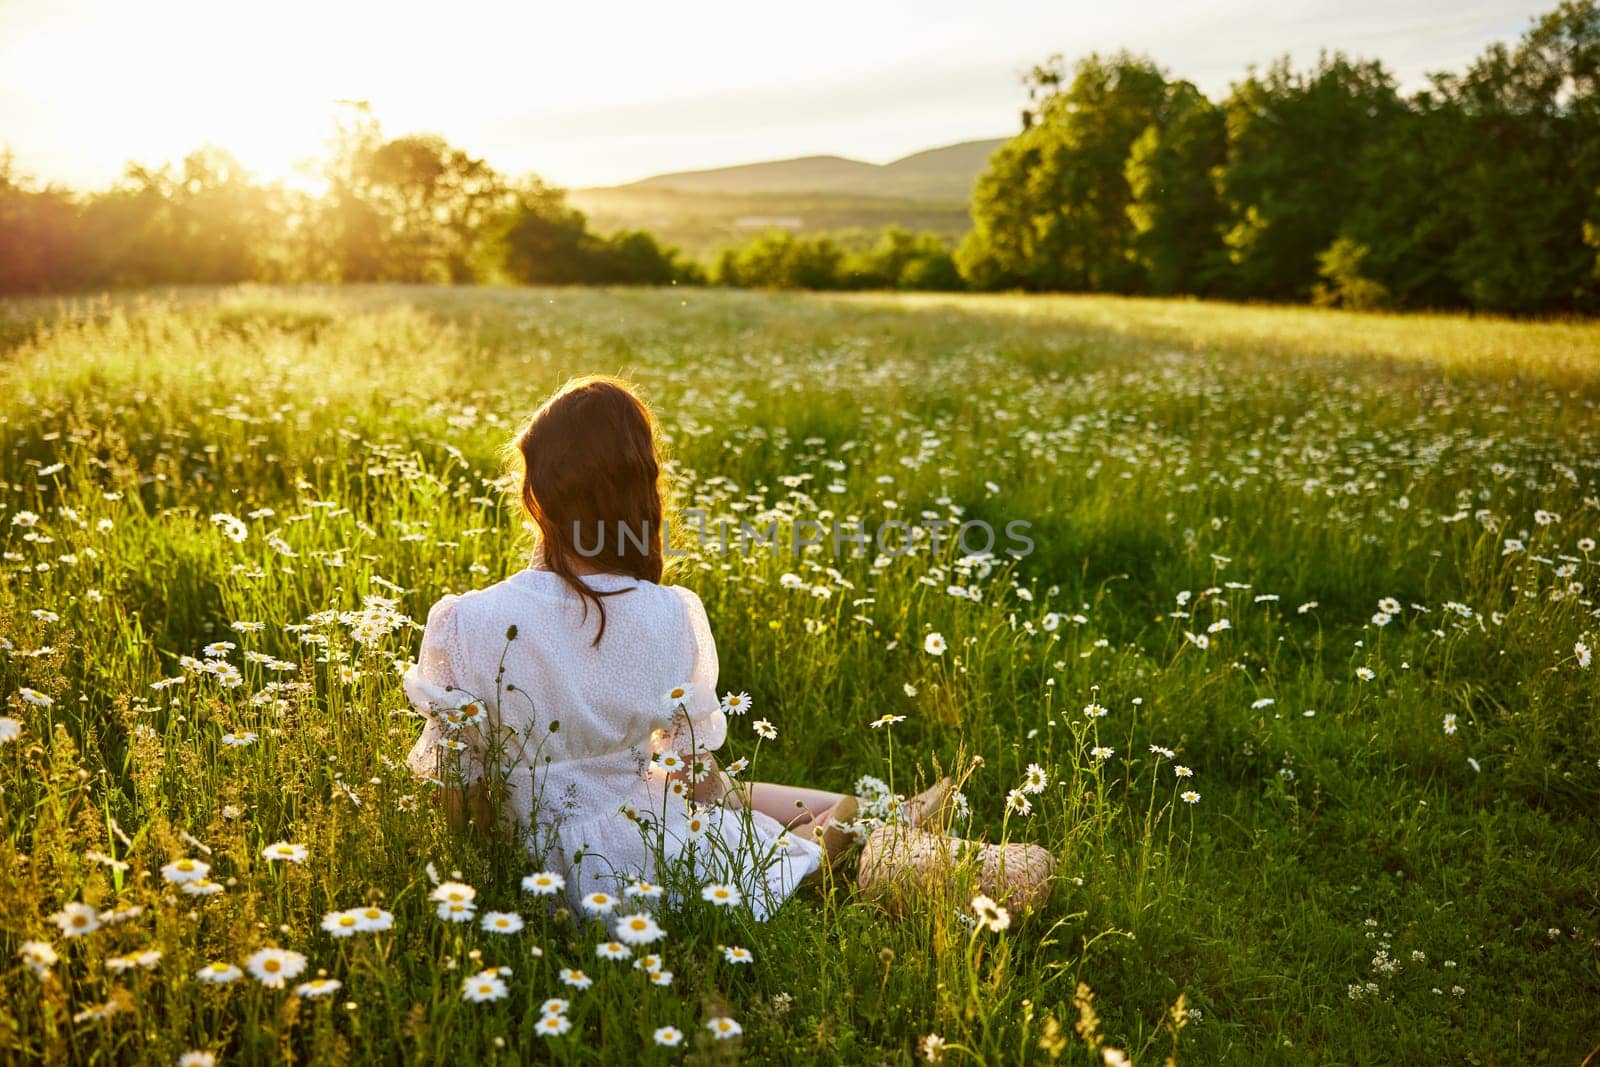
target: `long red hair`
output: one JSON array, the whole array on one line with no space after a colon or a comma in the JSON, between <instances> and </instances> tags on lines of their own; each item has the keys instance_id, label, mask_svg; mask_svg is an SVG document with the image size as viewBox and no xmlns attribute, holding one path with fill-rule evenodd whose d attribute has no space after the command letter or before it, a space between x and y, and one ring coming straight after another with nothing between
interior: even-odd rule
<instances>
[{"instance_id":1,"label":"long red hair","mask_svg":"<svg viewBox=\"0 0 1600 1067\"><path fill-rule=\"evenodd\" d=\"M615 378L592 376L571 380L543 403L514 441L522 466L521 501L539 530L538 553L542 566L560 576L585 602L598 610L600 619L595 645L605 633L605 598L628 590L595 590L582 581L578 566L658 583L663 573L663 474L657 448L658 428L653 415L628 383Z\"/></svg>"}]
</instances>

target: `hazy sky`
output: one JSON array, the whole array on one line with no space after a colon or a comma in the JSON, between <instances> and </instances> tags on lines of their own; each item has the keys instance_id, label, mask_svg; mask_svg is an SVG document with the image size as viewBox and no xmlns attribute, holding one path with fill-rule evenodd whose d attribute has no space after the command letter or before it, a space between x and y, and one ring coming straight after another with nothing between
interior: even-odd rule
<instances>
[{"instance_id":1,"label":"hazy sky","mask_svg":"<svg viewBox=\"0 0 1600 1067\"><path fill-rule=\"evenodd\" d=\"M1165 0L1025 3L1014 0L810 0L806 3L717 0L669 4L617 0L551 5L536 0L356 3L298 0L0 0L0 146L13 148L22 169L41 178L96 185L114 179L126 159L162 162L209 141L231 149L252 171L275 178L324 147L338 98L369 99L388 133L434 131L510 173L534 170L563 185L612 184L660 172L828 152L882 162L925 147L1013 133L1023 98L1019 75L1049 54L1132 48L1219 98L1247 66L1286 53L1308 65L1324 47L1382 60L1410 87L1430 71L1459 68L1493 40L1514 40L1553 0Z\"/></svg>"}]
</instances>

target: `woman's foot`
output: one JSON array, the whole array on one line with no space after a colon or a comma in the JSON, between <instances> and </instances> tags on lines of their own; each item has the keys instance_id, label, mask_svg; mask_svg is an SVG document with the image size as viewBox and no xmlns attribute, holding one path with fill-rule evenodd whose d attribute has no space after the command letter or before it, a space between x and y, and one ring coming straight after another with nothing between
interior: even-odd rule
<instances>
[{"instance_id":1,"label":"woman's foot","mask_svg":"<svg viewBox=\"0 0 1600 1067\"><path fill-rule=\"evenodd\" d=\"M940 824L953 789L952 779L944 777L927 789L903 802L901 809L908 824L912 826L927 826Z\"/></svg>"}]
</instances>

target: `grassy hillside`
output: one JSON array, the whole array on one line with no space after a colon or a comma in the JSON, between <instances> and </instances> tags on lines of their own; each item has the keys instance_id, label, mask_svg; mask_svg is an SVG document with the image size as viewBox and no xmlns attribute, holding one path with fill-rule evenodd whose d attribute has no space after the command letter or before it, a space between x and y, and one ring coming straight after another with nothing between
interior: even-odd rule
<instances>
[{"instance_id":1,"label":"grassy hillside","mask_svg":"<svg viewBox=\"0 0 1600 1067\"><path fill-rule=\"evenodd\" d=\"M807 234L830 234L850 248L869 245L884 226L895 225L933 232L954 243L971 227L968 208L965 202L937 203L915 200L846 195L771 193L730 194L623 188L579 190L570 195L571 202L587 214L597 232L608 233L623 229L645 229L696 258L707 260L723 248L743 244L767 229L776 228Z\"/></svg>"},{"instance_id":2,"label":"grassy hillside","mask_svg":"<svg viewBox=\"0 0 1600 1067\"><path fill-rule=\"evenodd\" d=\"M927 150L881 165L833 156L815 156L656 176L615 188L621 190L672 190L682 192L730 194L783 193L787 194L828 193L849 197L892 197L938 201L967 201L972 183L1002 140L970 141Z\"/></svg>"},{"instance_id":3,"label":"grassy hillside","mask_svg":"<svg viewBox=\"0 0 1600 1067\"><path fill-rule=\"evenodd\" d=\"M1102 1065L1110 1048L1141 1064L1578 1063L1594 1049L1600 936L1600 326L1092 298L831 297L723 291L396 288L186 291L0 308L0 568L0 1062L166 1062L199 1048L230 1064L446 1062L913 1064L936 1035L949 1063ZM904 793L937 768L958 770L969 805L952 832L1048 846L1060 869L1041 910L978 926L968 882L898 918L852 890L852 870L797 895L767 923L707 904L681 871L655 903L663 981L600 954L614 927L521 889L537 862L515 845L453 831L402 760L420 729L397 679L438 596L488 584L526 565L522 518L496 484L500 447L542 396L574 372L626 372L659 411L677 507L781 529L779 544L732 551L680 534L670 576L705 600L721 656L720 690L752 695L719 756L754 758L747 774L848 790L872 775ZM953 537L887 541L892 552L794 546L801 521L1030 523L1031 552L966 557ZM431 897L437 878L471 883L478 909L519 915L515 934L441 918ZM198 980L274 947L303 955L306 969L281 989L244 974L222 985ZM369 904L392 926L343 938L336 913ZM718 1042L706 1025L733 1018L743 1036ZM549 997L570 1033L540 1031ZM305 847L300 862L269 859L275 842ZM208 865L203 884L171 865L185 858ZM483 1002L463 979L496 969ZM656 1027L687 1033L681 1047L658 1046Z\"/></svg>"},{"instance_id":4,"label":"grassy hillside","mask_svg":"<svg viewBox=\"0 0 1600 1067\"><path fill-rule=\"evenodd\" d=\"M889 224L934 232L954 241L970 227L967 205L972 184L1001 140L964 142L925 151L882 165L828 155L657 176L623 186L574 190L571 199L604 232L630 228L648 229L695 256L704 257L773 226L801 233L839 234L847 243L859 243Z\"/></svg>"}]
</instances>

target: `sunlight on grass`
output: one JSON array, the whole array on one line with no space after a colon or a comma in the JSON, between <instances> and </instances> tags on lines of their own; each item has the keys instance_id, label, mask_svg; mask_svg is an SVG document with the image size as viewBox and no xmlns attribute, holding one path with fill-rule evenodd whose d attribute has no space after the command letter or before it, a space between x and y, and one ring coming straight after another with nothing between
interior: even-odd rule
<instances>
[{"instance_id":1,"label":"sunlight on grass","mask_svg":"<svg viewBox=\"0 0 1600 1067\"><path fill-rule=\"evenodd\" d=\"M231 1062L633 1061L946 1062L1280 1062L1520 1058L1532 1046L1573 1063L1592 1042L1600 693L1595 684L1600 517L1595 327L1071 297L822 297L755 293L370 287L342 291L249 289L8 306L0 370L0 792L0 1050L20 1062L174 1061L191 1049ZM627 373L661 416L682 527L669 576L704 598L721 653L721 690L751 694L721 758L753 757L750 774L860 792L870 822L940 770L963 778L956 833L1047 846L1059 873L1037 911L974 899L971 869L909 908L856 891L850 867L760 922L684 883L628 899L649 922L563 905L527 855L453 832L403 759L421 727L399 686L430 603L524 567L527 534L499 484L499 449L538 400L571 373ZM907 552L792 549L792 525L814 520L1027 523L1034 550L1017 559L914 538ZM779 547L728 551L687 537L694 508L716 519L778 524Z\"/></svg>"},{"instance_id":2,"label":"sunlight on grass","mask_svg":"<svg viewBox=\"0 0 1600 1067\"><path fill-rule=\"evenodd\" d=\"M1478 374L1543 377L1562 385L1586 384L1600 377L1600 326L1589 320L1521 321L1493 316L1456 313L1422 314L1334 311L1302 306L1241 305L1210 301L1083 295L1034 296L1023 300L1003 295L872 294L845 298L870 305L914 309L939 308L1023 318L1145 341L1157 341L1195 350L1215 349L1306 357L1357 356L1378 372L1386 360L1424 363L1434 367Z\"/></svg>"}]
</instances>

